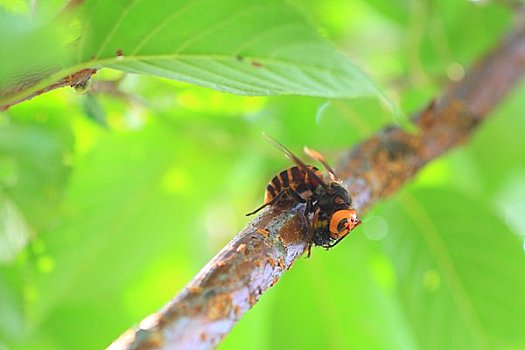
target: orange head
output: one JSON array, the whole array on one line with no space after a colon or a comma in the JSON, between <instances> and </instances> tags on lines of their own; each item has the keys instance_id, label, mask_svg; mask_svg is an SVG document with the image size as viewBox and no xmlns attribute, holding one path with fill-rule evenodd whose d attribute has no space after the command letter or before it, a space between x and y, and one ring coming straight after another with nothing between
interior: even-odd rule
<instances>
[{"instance_id":1,"label":"orange head","mask_svg":"<svg viewBox=\"0 0 525 350\"><path fill-rule=\"evenodd\" d=\"M345 236L352 230L362 222L357 218L357 212L353 209L342 209L334 212L330 219L329 226L330 235L332 239L339 239Z\"/></svg>"}]
</instances>

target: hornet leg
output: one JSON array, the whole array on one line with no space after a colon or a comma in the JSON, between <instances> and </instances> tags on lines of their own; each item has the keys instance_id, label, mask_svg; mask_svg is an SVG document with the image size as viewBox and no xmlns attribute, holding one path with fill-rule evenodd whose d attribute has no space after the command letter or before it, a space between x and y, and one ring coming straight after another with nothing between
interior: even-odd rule
<instances>
[{"instance_id":1,"label":"hornet leg","mask_svg":"<svg viewBox=\"0 0 525 350\"><path fill-rule=\"evenodd\" d=\"M287 196L291 198L294 200L299 203L303 203L307 201L306 200L302 198L299 194L291 189L287 188L285 188L270 201L269 202L264 204L258 208L253 211L246 214L246 216L250 216L258 212L267 206L273 205L275 203L280 199L281 199L284 194L289 195Z\"/></svg>"}]
</instances>

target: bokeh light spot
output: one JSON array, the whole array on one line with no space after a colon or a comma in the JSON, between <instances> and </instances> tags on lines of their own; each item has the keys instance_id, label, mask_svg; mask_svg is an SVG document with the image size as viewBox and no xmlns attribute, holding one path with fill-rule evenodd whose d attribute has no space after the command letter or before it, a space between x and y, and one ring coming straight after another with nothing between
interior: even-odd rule
<instances>
[{"instance_id":1,"label":"bokeh light spot","mask_svg":"<svg viewBox=\"0 0 525 350\"><path fill-rule=\"evenodd\" d=\"M464 78L465 74L465 70L463 66L461 64L457 63L453 63L448 66L447 71L447 75L451 81L460 81Z\"/></svg>"},{"instance_id":2,"label":"bokeh light spot","mask_svg":"<svg viewBox=\"0 0 525 350\"><path fill-rule=\"evenodd\" d=\"M378 241L384 239L388 233L388 224L386 220L381 216L373 216L367 218L364 222L362 226L363 232L367 238L374 241Z\"/></svg>"},{"instance_id":3,"label":"bokeh light spot","mask_svg":"<svg viewBox=\"0 0 525 350\"><path fill-rule=\"evenodd\" d=\"M185 169L178 167L173 167L165 173L162 179L162 187L166 192L174 194L181 194L188 193L191 179L188 173Z\"/></svg>"},{"instance_id":4,"label":"bokeh light spot","mask_svg":"<svg viewBox=\"0 0 525 350\"><path fill-rule=\"evenodd\" d=\"M45 255L38 258L37 263L37 267L40 272L44 273L48 273L54 270L55 266L55 262L53 258L52 259L49 255Z\"/></svg>"}]
</instances>

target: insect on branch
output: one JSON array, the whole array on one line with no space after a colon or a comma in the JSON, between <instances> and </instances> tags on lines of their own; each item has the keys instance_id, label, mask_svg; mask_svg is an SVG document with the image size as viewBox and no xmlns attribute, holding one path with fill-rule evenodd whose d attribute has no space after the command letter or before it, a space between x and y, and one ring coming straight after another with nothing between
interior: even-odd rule
<instances>
[{"instance_id":1,"label":"insect on branch","mask_svg":"<svg viewBox=\"0 0 525 350\"><path fill-rule=\"evenodd\" d=\"M252 307L263 293L277 282L283 273L293 265L294 260L303 254L308 244L308 225L303 214L305 204L298 204L288 208L271 206L251 222L201 270L185 289L161 310L143 320L138 327L127 331L111 345L109 349L212 349L232 328L242 315ZM415 175L425 164L449 150L465 142L473 132L488 115L518 83L525 71L525 24L522 23L470 69L463 80L445 90L440 97L412 118L419 131L413 134L393 126L384 129L350 150L341 160L337 173L347 186L359 215L363 215L375 202L392 194Z\"/></svg>"}]
</instances>

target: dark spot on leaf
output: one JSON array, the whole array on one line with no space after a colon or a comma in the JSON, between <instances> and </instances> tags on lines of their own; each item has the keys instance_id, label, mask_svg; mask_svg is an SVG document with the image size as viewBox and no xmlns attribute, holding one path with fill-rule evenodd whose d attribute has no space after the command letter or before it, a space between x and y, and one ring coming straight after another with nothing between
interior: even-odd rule
<instances>
[{"instance_id":1,"label":"dark spot on leaf","mask_svg":"<svg viewBox=\"0 0 525 350\"><path fill-rule=\"evenodd\" d=\"M244 61L244 57L240 55L236 55L236 59L241 62Z\"/></svg>"},{"instance_id":2,"label":"dark spot on leaf","mask_svg":"<svg viewBox=\"0 0 525 350\"><path fill-rule=\"evenodd\" d=\"M124 54L122 49L118 49L116 52L117 57L120 57L124 55Z\"/></svg>"},{"instance_id":3,"label":"dark spot on leaf","mask_svg":"<svg viewBox=\"0 0 525 350\"><path fill-rule=\"evenodd\" d=\"M255 61L253 61L251 62L252 66L253 66L257 68L259 68L263 66L263 64L259 62Z\"/></svg>"}]
</instances>

